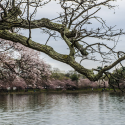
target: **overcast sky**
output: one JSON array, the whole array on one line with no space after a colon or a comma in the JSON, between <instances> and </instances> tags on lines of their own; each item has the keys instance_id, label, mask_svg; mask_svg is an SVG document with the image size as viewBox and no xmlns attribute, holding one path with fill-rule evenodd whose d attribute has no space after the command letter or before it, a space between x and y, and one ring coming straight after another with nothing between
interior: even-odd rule
<instances>
[{"instance_id":1,"label":"overcast sky","mask_svg":"<svg viewBox=\"0 0 125 125\"><path fill-rule=\"evenodd\" d=\"M102 8L96 15L100 16L101 17L105 20L106 20L107 25L110 26L110 25L112 26L116 25L116 29L120 29L120 28L125 30L125 0L117 0L117 2L113 2L117 5L120 5L114 9L116 10L110 10L106 8ZM59 5L57 5L55 1L52 1L52 2L48 4L44 9L44 6L41 10L40 7L37 11L37 13L35 19L47 18L52 19L55 17L57 17L59 12L61 11L61 9ZM59 70L63 70L67 71L72 69L69 65L62 63L53 59L47 55L43 53L41 53L41 58L42 58L54 68L55 67L61 69ZM52 46L56 51L61 53L64 54L68 54L68 50L66 44L61 39L57 39L57 41L55 41L52 39L51 38L48 44L48 45ZM42 34L40 29L36 29L32 30L32 40L39 43L45 43L48 36L44 34L44 35ZM91 68L95 68L100 65L102 65L98 63L100 62L85 61L82 63L84 67L91 69ZM121 36L118 44L116 49L120 51L125 49L125 36ZM28 36L28 30L22 30L23 35ZM92 39L88 39L89 41L94 42L94 40ZM111 46L113 45L112 43L108 43L106 40L107 44L111 44ZM98 27L98 23L97 25L94 25L94 27ZM93 29L93 26L92 27Z\"/></svg>"}]
</instances>

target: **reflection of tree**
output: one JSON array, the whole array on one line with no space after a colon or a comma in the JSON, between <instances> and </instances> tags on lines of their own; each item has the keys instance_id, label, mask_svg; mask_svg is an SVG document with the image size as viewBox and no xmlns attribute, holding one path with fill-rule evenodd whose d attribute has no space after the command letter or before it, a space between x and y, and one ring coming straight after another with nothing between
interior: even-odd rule
<instances>
[{"instance_id":1,"label":"reflection of tree","mask_svg":"<svg viewBox=\"0 0 125 125\"><path fill-rule=\"evenodd\" d=\"M108 120L107 122L111 124L116 121L119 123L122 121L120 120L125 118L124 117L125 113L123 111L125 107L124 102L125 104L124 95L121 93L103 93L99 95L99 102L98 106L99 108L99 112L103 114L104 115L99 115L99 119L101 123L104 123L104 121ZM108 118L110 117L111 119Z\"/></svg>"},{"instance_id":2,"label":"reflection of tree","mask_svg":"<svg viewBox=\"0 0 125 125\"><path fill-rule=\"evenodd\" d=\"M40 109L45 107L45 106L48 104L46 103L51 103L51 99L50 98L50 102L48 102L49 100L48 98L47 100L47 95L43 93L44 94L40 94L24 95L18 95L14 94L10 95L7 95L3 96L5 95L0 96L0 103L1 101L0 109L4 110L3 109L5 110L3 111L13 111L11 110L18 111L24 111L28 109L28 110L37 108L38 106Z\"/></svg>"}]
</instances>

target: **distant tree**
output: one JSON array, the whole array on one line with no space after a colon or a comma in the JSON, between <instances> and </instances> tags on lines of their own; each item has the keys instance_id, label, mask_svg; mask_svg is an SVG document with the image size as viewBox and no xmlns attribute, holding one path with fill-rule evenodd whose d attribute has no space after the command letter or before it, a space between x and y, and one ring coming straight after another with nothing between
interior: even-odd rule
<instances>
[{"instance_id":1,"label":"distant tree","mask_svg":"<svg viewBox=\"0 0 125 125\"><path fill-rule=\"evenodd\" d=\"M72 74L70 77L72 81L78 81L78 75L76 74Z\"/></svg>"},{"instance_id":2,"label":"distant tree","mask_svg":"<svg viewBox=\"0 0 125 125\"><path fill-rule=\"evenodd\" d=\"M89 79L79 79L79 81L78 81L78 86L79 88L99 88L99 84L101 88L104 88L104 85L105 85L105 88L108 88L109 87L109 84L108 81L102 81L100 83L96 81L96 82L92 82L92 81L90 81ZM100 84L101 83L101 84Z\"/></svg>"},{"instance_id":3,"label":"distant tree","mask_svg":"<svg viewBox=\"0 0 125 125\"><path fill-rule=\"evenodd\" d=\"M59 68L53 68L53 70L51 70L51 78L58 79L58 80L62 80L68 78L67 74L64 73L66 72L62 72Z\"/></svg>"},{"instance_id":4,"label":"distant tree","mask_svg":"<svg viewBox=\"0 0 125 125\"><path fill-rule=\"evenodd\" d=\"M49 89L61 89L65 90L70 89L72 90L77 88L76 83L76 81L72 81L71 79L64 79L60 80L56 79L52 79L47 81L47 85Z\"/></svg>"},{"instance_id":5,"label":"distant tree","mask_svg":"<svg viewBox=\"0 0 125 125\"><path fill-rule=\"evenodd\" d=\"M74 70L70 70L66 72L68 73L65 74L65 76L70 77L74 74L78 74L78 72Z\"/></svg>"}]
</instances>

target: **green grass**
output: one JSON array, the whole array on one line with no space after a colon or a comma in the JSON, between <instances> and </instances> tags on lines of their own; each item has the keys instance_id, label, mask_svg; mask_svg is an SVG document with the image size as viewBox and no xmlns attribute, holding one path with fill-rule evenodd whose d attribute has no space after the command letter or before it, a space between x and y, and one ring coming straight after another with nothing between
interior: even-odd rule
<instances>
[{"instance_id":1,"label":"green grass","mask_svg":"<svg viewBox=\"0 0 125 125\"><path fill-rule=\"evenodd\" d=\"M0 92L0 94L33 94L37 93L35 94L40 93L85 93L98 92L102 92L102 91L103 88L93 88L93 92L91 88L86 88L88 89L83 88L85 89L71 90L57 90L59 89L55 90L49 90L51 89L47 90L43 89L42 90L38 90L34 89L35 90L28 90L26 93L25 90L13 91L4 92ZM104 91L103 92L114 92L114 90L112 89L107 89ZM115 90L118 92L120 92L120 90L118 89Z\"/></svg>"}]
</instances>

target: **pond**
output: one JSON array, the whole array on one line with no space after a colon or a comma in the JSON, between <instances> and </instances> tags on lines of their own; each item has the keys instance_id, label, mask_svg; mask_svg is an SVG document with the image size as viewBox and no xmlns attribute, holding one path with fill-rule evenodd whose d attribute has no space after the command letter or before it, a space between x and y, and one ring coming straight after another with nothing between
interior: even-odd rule
<instances>
[{"instance_id":1,"label":"pond","mask_svg":"<svg viewBox=\"0 0 125 125\"><path fill-rule=\"evenodd\" d=\"M113 94L106 92L108 93L100 93L68 94L54 94L50 93L32 94L25 94L21 95L17 94L0 95L0 125L125 125L125 98L123 95L117 94Z\"/></svg>"}]
</instances>

